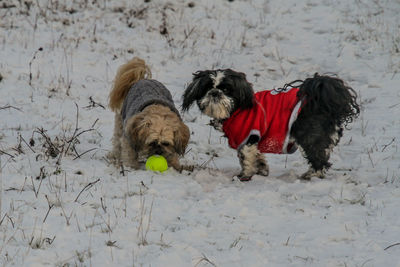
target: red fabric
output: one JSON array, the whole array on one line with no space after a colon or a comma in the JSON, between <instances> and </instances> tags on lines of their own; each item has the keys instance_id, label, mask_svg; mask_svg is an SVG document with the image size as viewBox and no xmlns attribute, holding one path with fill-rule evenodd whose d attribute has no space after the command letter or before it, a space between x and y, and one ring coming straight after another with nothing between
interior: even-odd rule
<instances>
[{"instance_id":1,"label":"red fabric","mask_svg":"<svg viewBox=\"0 0 400 267\"><path fill-rule=\"evenodd\" d=\"M250 109L240 109L235 111L230 118L224 121L223 126L223 130L229 141L229 146L235 149L244 144L251 135L256 135L260 137L258 148L262 153L287 153L286 150L292 153L290 146L294 144L288 144L288 149L284 148L285 139L288 138L289 130L289 124L290 118L296 106L299 102L296 95L299 90L296 88L291 88L281 91L274 90L270 91L263 91L255 93L255 105ZM299 110L296 110L294 116L297 116Z\"/></svg>"}]
</instances>

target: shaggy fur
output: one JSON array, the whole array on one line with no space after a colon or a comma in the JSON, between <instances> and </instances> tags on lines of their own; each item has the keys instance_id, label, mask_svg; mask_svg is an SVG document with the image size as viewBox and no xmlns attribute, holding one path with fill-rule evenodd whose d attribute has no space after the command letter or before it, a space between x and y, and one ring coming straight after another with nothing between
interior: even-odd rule
<instances>
[{"instance_id":1,"label":"shaggy fur","mask_svg":"<svg viewBox=\"0 0 400 267\"><path fill-rule=\"evenodd\" d=\"M303 179L309 179L314 176L323 178L326 171L331 165L328 161L332 150L338 143L343 133L343 128L359 114L360 109L356 100L357 96L354 90L348 86L340 78L315 74L314 76L303 81L297 80L277 90L285 90L290 87L300 88L297 94L298 101L303 100L301 110L293 124L290 133L290 137L300 148L304 157L309 161L310 169L300 177ZM210 124L220 131L224 120L228 119L236 110L244 110L255 106L254 92L244 73L236 72L230 69L211 70L195 72L193 79L184 92L182 110L187 111L195 101L201 112L213 118ZM260 137L251 135L248 139L246 144L238 148L238 155L242 169L238 176L241 181L249 181L254 174L269 175L269 169L263 154L256 148Z\"/></svg>"},{"instance_id":2,"label":"shaggy fur","mask_svg":"<svg viewBox=\"0 0 400 267\"><path fill-rule=\"evenodd\" d=\"M115 119L113 139L112 138L113 149L109 156L114 164L127 166L138 170L141 166L140 162L145 161L149 156L157 154L165 157L169 165L179 171L183 169L192 169L192 166L182 166L179 161L179 156L183 156L189 140L190 134L188 127L182 121L178 115L168 107L158 103L146 106L142 111L126 119L125 127L123 121L121 111L124 100L127 96L133 85L140 80L151 78L151 72L149 68L142 59L135 58L130 61L119 68L114 82L114 86L110 94L109 106L115 113Z\"/></svg>"}]
</instances>

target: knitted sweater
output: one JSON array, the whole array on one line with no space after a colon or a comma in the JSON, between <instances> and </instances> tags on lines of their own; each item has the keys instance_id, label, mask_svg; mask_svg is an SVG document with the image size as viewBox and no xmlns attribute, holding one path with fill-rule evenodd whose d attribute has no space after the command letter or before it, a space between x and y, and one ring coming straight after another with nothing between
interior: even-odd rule
<instances>
[{"instance_id":1,"label":"knitted sweater","mask_svg":"<svg viewBox=\"0 0 400 267\"><path fill-rule=\"evenodd\" d=\"M147 79L143 79L135 83L130 89L123 103L121 113L124 126L129 118L137 113L141 112L146 106L154 104L160 104L169 107L173 111L180 117L179 112L176 108L173 101L170 91L161 83L155 80Z\"/></svg>"},{"instance_id":2,"label":"knitted sweater","mask_svg":"<svg viewBox=\"0 0 400 267\"><path fill-rule=\"evenodd\" d=\"M296 119L301 107L301 103L296 96L298 88L290 88L285 90L277 90L257 92L254 96L255 104L253 108L236 110L231 117L224 121L223 126L223 130L228 139L230 147L236 149L246 144L251 135L259 137L258 148L262 153L292 153L296 151L296 145L290 141L290 130L293 123Z\"/></svg>"}]
</instances>

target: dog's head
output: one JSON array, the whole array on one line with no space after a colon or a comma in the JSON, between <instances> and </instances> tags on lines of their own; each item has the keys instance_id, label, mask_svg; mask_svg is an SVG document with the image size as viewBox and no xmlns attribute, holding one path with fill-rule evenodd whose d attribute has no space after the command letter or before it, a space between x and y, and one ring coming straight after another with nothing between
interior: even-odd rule
<instances>
[{"instance_id":1,"label":"dog's head","mask_svg":"<svg viewBox=\"0 0 400 267\"><path fill-rule=\"evenodd\" d=\"M174 154L183 155L188 144L190 133L189 129L180 119L175 112L172 111L167 107L160 105L152 105L147 107L141 112L128 119L124 130L125 134L134 150L138 153L139 157L143 157L146 158L152 155L161 155L168 159Z\"/></svg>"},{"instance_id":2,"label":"dog's head","mask_svg":"<svg viewBox=\"0 0 400 267\"><path fill-rule=\"evenodd\" d=\"M218 120L227 119L236 109L241 108L245 109L253 107L253 91L252 86L246 79L246 75L243 73L234 71L230 69L221 69L217 70L213 70L199 71L193 74L194 76L192 81L185 90L183 97L183 103L182 107L183 111L187 111L195 101L202 113Z\"/></svg>"}]
</instances>

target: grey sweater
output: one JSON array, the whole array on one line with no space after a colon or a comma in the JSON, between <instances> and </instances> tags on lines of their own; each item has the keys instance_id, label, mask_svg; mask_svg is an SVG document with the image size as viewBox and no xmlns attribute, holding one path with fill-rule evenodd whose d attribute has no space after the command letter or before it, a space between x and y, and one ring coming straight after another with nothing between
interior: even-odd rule
<instances>
[{"instance_id":1,"label":"grey sweater","mask_svg":"<svg viewBox=\"0 0 400 267\"><path fill-rule=\"evenodd\" d=\"M155 80L144 79L135 83L130 89L123 103L121 113L124 127L126 123L126 120L137 113L141 112L146 106L153 104L161 104L168 107L173 111L180 117L179 111L175 107L170 91L161 83Z\"/></svg>"}]
</instances>

